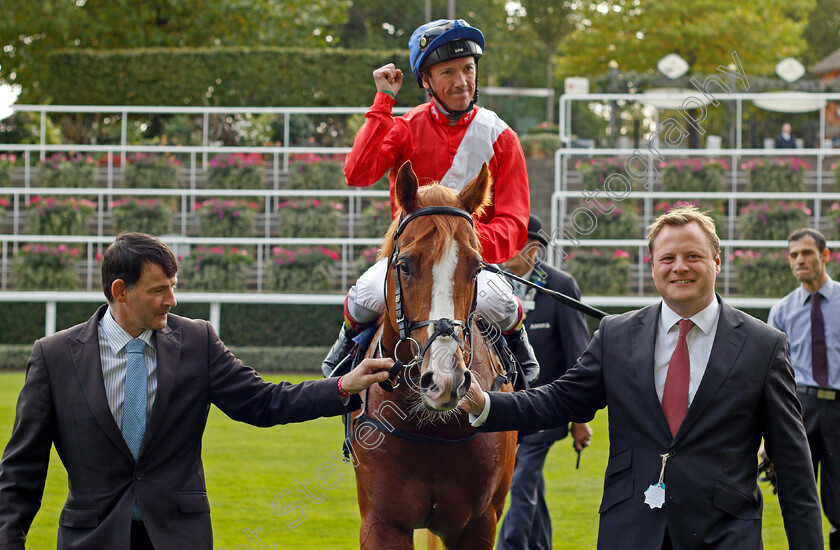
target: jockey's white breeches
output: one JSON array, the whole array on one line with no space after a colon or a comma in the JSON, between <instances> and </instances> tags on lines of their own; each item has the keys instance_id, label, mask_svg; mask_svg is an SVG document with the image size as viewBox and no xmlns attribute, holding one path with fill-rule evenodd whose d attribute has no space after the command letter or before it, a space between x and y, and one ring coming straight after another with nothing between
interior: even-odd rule
<instances>
[{"instance_id":1,"label":"jockey's white breeches","mask_svg":"<svg viewBox=\"0 0 840 550\"><path fill-rule=\"evenodd\" d=\"M482 269L477 276L478 290L476 300L476 309L483 320L489 322L503 332L514 329L521 320L522 310L518 298L513 294L511 285L500 275ZM386 309L384 283L386 277L391 276L388 259L380 259L363 274L349 291L346 304L347 311L355 322L362 324L375 321Z\"/></svg>"}]
</instances>

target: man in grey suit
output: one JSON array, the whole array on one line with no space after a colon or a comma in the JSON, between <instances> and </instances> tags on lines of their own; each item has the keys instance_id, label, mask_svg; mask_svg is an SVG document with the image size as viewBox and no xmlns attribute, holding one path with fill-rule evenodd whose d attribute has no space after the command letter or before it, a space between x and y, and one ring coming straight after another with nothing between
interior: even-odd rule
<instances>
[{"instance_id":1,"label":"man in grey suit","mask_svg":"<svg viewBox=\"0 0 840 550\"><path fill-rule=\"evenodd\" d=\"M487 393L472 387L461 406L476 417L473 423L488 431L545 429L570 422L588 422L600 408L608 407L610 451L602 498L598 548L603 550L718 549L761 549L762 498L757 483L757 454L761 440L777 468L779 497L790 549L811 550L823 548L820 507L784 334L726 304L713 290L720 267L719 242L711 218L692 207L681 207L659 217L649 228L648 238L654 284L664 300L637 311L605 318L577 365L552 384L516 394Z\"/></svg>"},{"instance_id":2,"label":"man in grey suit","mask_svg":"<svg viewBox=\"0 0 840 550\"><path fill-rule=\"evenodd\" d=\"M102 285L109 304L101 306L89 321L37 341L27 366L26 379L18 400L14 428L0 464L0 549L22 550L33 519L39 509L53 443L68 473L70 492L59 519L57 545L60 550L211 550L212 544L210 513L201 458L201 441L211 403L232 418L261 427L344 413L351 395L388 376L389 360L368 361L343 377L297 383L268 384L229 352L208 322L188 319L168 313L176 304L177 259L158 238L139 233L124 233L107 249L102 262Z\"/></svg>"}]
</instances>

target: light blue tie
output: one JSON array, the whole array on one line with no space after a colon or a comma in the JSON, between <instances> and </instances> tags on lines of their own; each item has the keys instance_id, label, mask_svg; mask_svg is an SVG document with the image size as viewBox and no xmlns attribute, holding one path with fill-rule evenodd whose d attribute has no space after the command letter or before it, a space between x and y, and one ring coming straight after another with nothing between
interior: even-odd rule
<instances>
[{"instance_id":1,"label":"light blue tie","mask_svg":"<svg viewBox=\"0 0 840 550\"><path fill-rule=\"evenodd\" d=\"M147 404L148 397L147 380L147 371L144 359L145 342L138 337L128 342L125 347L127 354L121 429L125 440L133 456L137 459L146 428Z\"/></svg>"}]
</instances>

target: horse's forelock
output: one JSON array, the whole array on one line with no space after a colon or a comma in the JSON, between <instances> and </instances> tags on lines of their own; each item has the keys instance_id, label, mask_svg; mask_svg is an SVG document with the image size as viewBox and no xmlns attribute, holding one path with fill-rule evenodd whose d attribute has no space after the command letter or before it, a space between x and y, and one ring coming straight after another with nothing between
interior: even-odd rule
<instances>
[{"instance_id":1,"label":"horse's forelock","mask_svg":"<svg viewBox=\"0 0 840 550\"><path fill-rule=\"evenodd\" d=\"M444 235L454 235L458 229L460 218L456 216L435 216L434 220L430 217L422 216L412 221L411 227L412 241L404 241L401 245L406 246L417 240L423 240L437 230ZM446 206L461 208L458 195L452 190L435 182L432 184L423 186L418 189L417 204L419 208L431 206ZM394 237L402 211L397 211L396 216L386 234L377 259L388 258L393 254L394 246ZM434 249L428 254L423 255L424 263L441 256L444 248L448 244L448 239L435 239ZM471 249L481 254L481 243L477 236L469 244Z\"/></svg>"}]
</instances>

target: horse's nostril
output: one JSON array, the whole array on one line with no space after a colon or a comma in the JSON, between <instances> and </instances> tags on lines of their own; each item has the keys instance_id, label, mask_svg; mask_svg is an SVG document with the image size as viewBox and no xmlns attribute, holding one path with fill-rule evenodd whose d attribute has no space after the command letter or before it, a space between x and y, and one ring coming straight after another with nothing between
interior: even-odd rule
<instances>
[{"instance_id":1,"label":"horse's nostril","mask_svg":"<svg viewBox=\"0 0 840 550\"><path fill-rule=\"evenodd\" d=\"M471 374L468 370L464 374L464 380L462 384L457 388L456 393L459 400L464 397L468 391L470 387L471 383Z\"/></svg>"},{"instance_id":2,"label":"horse's nostril","mask_svg":"<svg viewBox=\"0 0 840 550\"><path fill-rule=\"evenodd\" d=\"M433 373L429 372L425 372L427 373L422 374L420 380L420 388L423 392L428 391L434 387L433 378Z\"/></svg>"}]
</instances>

